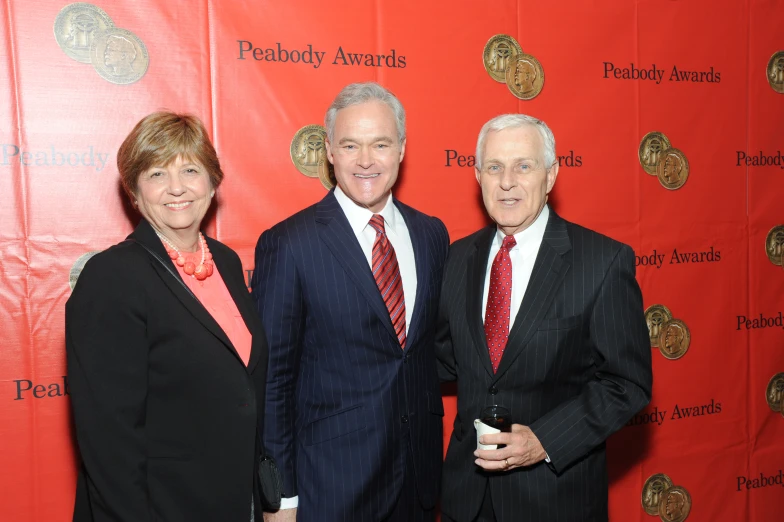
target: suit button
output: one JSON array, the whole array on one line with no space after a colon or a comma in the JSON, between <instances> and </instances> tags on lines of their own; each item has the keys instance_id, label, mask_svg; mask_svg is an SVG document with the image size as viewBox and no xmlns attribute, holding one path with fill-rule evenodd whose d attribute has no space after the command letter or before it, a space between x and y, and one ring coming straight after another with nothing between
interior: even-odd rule
<instances>
[{"instance_id":1,"label":"suit button","mask_svg":"<svg viewBox=\"0 0 784 522\"><path fill-rule=\"evenodd\" d=\"M400 417L401 423L408 423L408 417L407 415L403 415Z\"/></svg>"},{"instance_id":2,"label":"suit button","mask_svg":"<svg viewBox=\"0 0 784 522\"><path fill-rule=\"evenodd\" d=\"M498 393L498 389L494 386L491 386L488 391L491 395L495 395Z\"/></svg>"}]
</instances>

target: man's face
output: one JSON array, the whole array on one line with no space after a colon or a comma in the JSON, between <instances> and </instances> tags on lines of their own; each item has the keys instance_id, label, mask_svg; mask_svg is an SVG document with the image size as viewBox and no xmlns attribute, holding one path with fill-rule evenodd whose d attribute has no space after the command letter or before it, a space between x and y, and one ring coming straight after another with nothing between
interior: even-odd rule
<instances>
[{"instance_id":1,"label":"man's face","mask_svg":"<svg viewBox=\"0 0 784 522\"><path fill-rule=\"evenodd\" d=\"M333 139L335 143L326 142L327 157L333 165L337 183L345 194L357 204L377 213L384 207L398 176L399 166L404 156L405 144L398 141L396 122L393 110L383 102L373 100L341 109L336 116Z\"/></svg>"},{"instance_id":2,"label":"man's face","mask_svg":"<svg viewBox=\"0 0 784 522\"><path fill-rule=\"evenodd\" d=\"M112 40L108 42L108 43L105 49L104 56L104 64L107 66L114 66L120 63L123 59L124 53L120 50L120 45L116 42Z\"/></svg>"},{"instance_id":3,"label":"man's face","mask_svg":"<svg viewBox=\"0 0 784 522\"><path fill-rule=\"evenodd\" d=\"M553 188L558 172L558 163L554 164L548 171L544 162L543 140L537 129L532 126L526 125L518 128L511 128L489 133L485 139L482 169L475 169L476 178L481 187L483 200L488 213L506 235L511 235L523 230L532 224L546 203L547 195Z\"/></svg>"},{"instance_id":4,"label":"man's face","mask_svg":"<svg viewBox=\"0 0 784 522\"><path fill-rule=\"evenodd\" d=\"M676 161L672 156L667 156L664 166L664 177L669 181L678 181L678 175Z\"/></svg>"},{"instance_id":5,"label":"man's face","mask_svg":"<svg viewBox=\"0 0 784 522\"><path fill-rule=\"evenodd\" d=\"M679 343L678 336L679 331L677 327L671 326L667 328L665 336L665 347L672 352L676 352L679 347Z\"/></svg>"},{"instance_id":6,"label":"man's face","mask_svg":"<svg viewBox=\"0 0 784 522\"><path fill-rule=\"evenodd\" d=\"M682 507L678 499L674 495L670 495L667 499L666 508L665 506L666 515L672 519L677 517L682 514Z\"/></svg>"},{"instance_id":7,"label":"man's face","mask_svg":"<svg viewBox=\"0 0 784 522\"><path fill-rule=\"evenodd\" d=\"M516 83L521 86L529 87L532 85L536 75L535 69L527 62L523 61L519 61L516 67Z\"/></svg>"}]
</instances>

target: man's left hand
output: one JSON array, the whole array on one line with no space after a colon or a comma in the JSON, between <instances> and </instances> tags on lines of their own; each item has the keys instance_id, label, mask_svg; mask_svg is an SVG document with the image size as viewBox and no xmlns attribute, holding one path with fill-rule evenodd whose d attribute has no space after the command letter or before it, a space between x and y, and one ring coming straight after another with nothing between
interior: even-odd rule
<instances>
[{"instance_id":1,"label":"man's left hand","mask_svg":"<svg viewBox=\"0 0 784 522\"><path fill-rule=\"evenodd\" d=\"M477 458L475 463L487 471L507 471L515 468L533 465L545 459L546 453L540 442L529 427L518 424L513 424L511 433L484 434L480 439L481 444L505 444L506 447L495 450L477 450L473 453Z\"/></svg>"}]
</instances>

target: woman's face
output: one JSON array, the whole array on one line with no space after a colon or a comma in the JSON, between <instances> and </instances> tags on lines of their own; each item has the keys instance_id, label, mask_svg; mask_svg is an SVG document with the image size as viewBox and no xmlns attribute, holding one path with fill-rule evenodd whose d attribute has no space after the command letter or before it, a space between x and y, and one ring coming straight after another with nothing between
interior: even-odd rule
<instances>
[{"instance_id":1,"label":"woman's face","mask_svg":"<svg viewBox=\"0 0 784 522\"><path fill-rule=\"evenodd\" d=\"M179 156L167 166L155 166L142 173L138 180L136 196L138 209L144 217L159 231L170 238L198 232L201 222L209 207L214 193L208 173L202 165Z\"/></svg>"}]
</instances>

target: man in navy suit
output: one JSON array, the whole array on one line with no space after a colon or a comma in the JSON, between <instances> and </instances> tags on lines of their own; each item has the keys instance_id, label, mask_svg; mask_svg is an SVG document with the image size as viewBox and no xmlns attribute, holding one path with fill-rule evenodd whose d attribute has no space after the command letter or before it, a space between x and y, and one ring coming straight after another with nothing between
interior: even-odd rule
<instances>
[{"instance_id":1,"label":"man in navy suit","mask_svg":"<svg viewBox=\"0 0 784 522\"><path fill-rule=\"evenodd\" d=\"M284 482L282 510L265 515L265 520L332 521L432 521L440 485L443 411L434 353L434 332L443 268L449 245L447 230L440 220L422 214L391 196L406 146L404 108L394 95L374 82L346 86L334 100L325 117L327 158L333 165L338 184L323 199L261 234L256 250L256 267L251 286L269 341L270 358L266 405L264 443L278 463Z\"/></svg>"}]
</instances>

